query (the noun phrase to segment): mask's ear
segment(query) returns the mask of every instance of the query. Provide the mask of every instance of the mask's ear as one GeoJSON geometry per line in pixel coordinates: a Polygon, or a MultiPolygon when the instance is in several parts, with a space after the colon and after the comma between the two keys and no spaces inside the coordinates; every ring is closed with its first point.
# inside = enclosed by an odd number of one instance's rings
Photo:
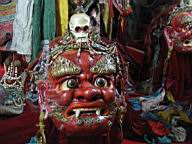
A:
{"type": "Polygon", "coordinates": [[[172,36],[174,32],[173,28],[169,26],[170,27],[165,27],[164,30],[164,34],[167,44],[168,48],[172,50],[173,48],[174,41],[174,37],[172,36]]]}
{"type": "Polygon", "coordinates": [[[45,107],[47,102],[46,91],[47,90],[49,89],[49,83],[46,81],[39,81],[37,85],[38,91],[38,96],[39,100],[38,98],[39,104],[41,109],[43,109],[43,107],[45,107]]]}

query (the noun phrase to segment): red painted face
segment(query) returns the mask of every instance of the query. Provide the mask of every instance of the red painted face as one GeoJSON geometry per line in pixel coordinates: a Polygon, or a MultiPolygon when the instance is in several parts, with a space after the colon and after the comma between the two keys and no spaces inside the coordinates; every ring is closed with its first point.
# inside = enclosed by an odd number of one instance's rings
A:
{"type": "Polygon", "coordinates": [[[177,14],[176,15],[173,19],[172,18],[170,25],[172,26],[170,27],[165,28],[165,35],[168,41],[168,44],[173,46],[174,49],[179,52],[192,52],[192,12],[181,12],[177,14]]]}
{"type": "Polygon", "coordinates": [[[175,40],[175,46],[174,46],[176,50],[183,52],[192,52],[192,12],[184,12],[179,14],[171,21],[175,23],[173,23],[173,27],[177,33],[177,36],[175,40]]]}
{"type": "Polygon", "coordinates": [[[90,55],[90,52],[86,51],[82,51],[79,58],[77,55],[77,50],[72,50],[63,53],[56,57],[49,69],[48,82],[40,82],[38,86],[39,90],[40,101],[40,105],[45,105],[53,122],[57,128],[67,133],[72,134],[86,135],[91,134],[100,134],[109,131],[113,123],[116,116],[118,105],[119,107],[119,100],[116,94],[115,80],[116,78],[116,64],[112,56],[94,54],[96,55],[90,55]]]}
{"type": "Polygon", "coordinates": [[[192,12],[180,12],[182,13],[178,13],[171,21],[171,23],[172,27],[176,30],[174,31],[181,32],[185,32],[191,29],[192,29],[191,22],[192,24],[192,12]]]}

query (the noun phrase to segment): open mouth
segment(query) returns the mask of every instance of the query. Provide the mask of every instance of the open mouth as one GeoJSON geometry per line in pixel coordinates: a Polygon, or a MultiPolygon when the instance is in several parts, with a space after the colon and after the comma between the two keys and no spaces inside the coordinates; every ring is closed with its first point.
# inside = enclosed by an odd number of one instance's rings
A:
{"type": "Polygon", "coordinates": [[[107,109],[103,108],[76,108],[72,109],[68,112],[67,112],[66,116],[69,117],[76,116],[74,117],[79,118],[81,116],[91,116],[89,115],[94,116],[94,115],[97,116],[104,116],[108,114],[108,113],[107,109]]]}

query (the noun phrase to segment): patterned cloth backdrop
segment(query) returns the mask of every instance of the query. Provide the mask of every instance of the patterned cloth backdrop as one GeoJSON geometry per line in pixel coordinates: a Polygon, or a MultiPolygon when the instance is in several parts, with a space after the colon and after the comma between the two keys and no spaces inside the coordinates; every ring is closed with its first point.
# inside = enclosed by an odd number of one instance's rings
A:
{"type": "Polygon", "coordinates": [[[10,50],[12,36],[13,30],[13,21],[15,17],[16,9],[16,0],[9,1],[7,0],[0,0],[0,50],[10,50]]]}

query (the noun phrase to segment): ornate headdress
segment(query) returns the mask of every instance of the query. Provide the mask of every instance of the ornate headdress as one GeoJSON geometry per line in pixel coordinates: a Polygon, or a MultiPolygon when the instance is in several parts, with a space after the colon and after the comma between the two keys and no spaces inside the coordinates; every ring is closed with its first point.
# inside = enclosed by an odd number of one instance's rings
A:
{"type": "MultiPolygon", "coordinates": [[[[171,12],[168,22],[169,25],[171,21],[178,13],[184,12],[188,12],[192,11],[192,0],[181,0],[180,5],[174,8],[175,9],[171,12]]],[[[184,21],[188,22],[186,21],[192,21],[192,20],[188,20],[190,19],[188,18],[185,19],[184,17],[184,21]]]]}

